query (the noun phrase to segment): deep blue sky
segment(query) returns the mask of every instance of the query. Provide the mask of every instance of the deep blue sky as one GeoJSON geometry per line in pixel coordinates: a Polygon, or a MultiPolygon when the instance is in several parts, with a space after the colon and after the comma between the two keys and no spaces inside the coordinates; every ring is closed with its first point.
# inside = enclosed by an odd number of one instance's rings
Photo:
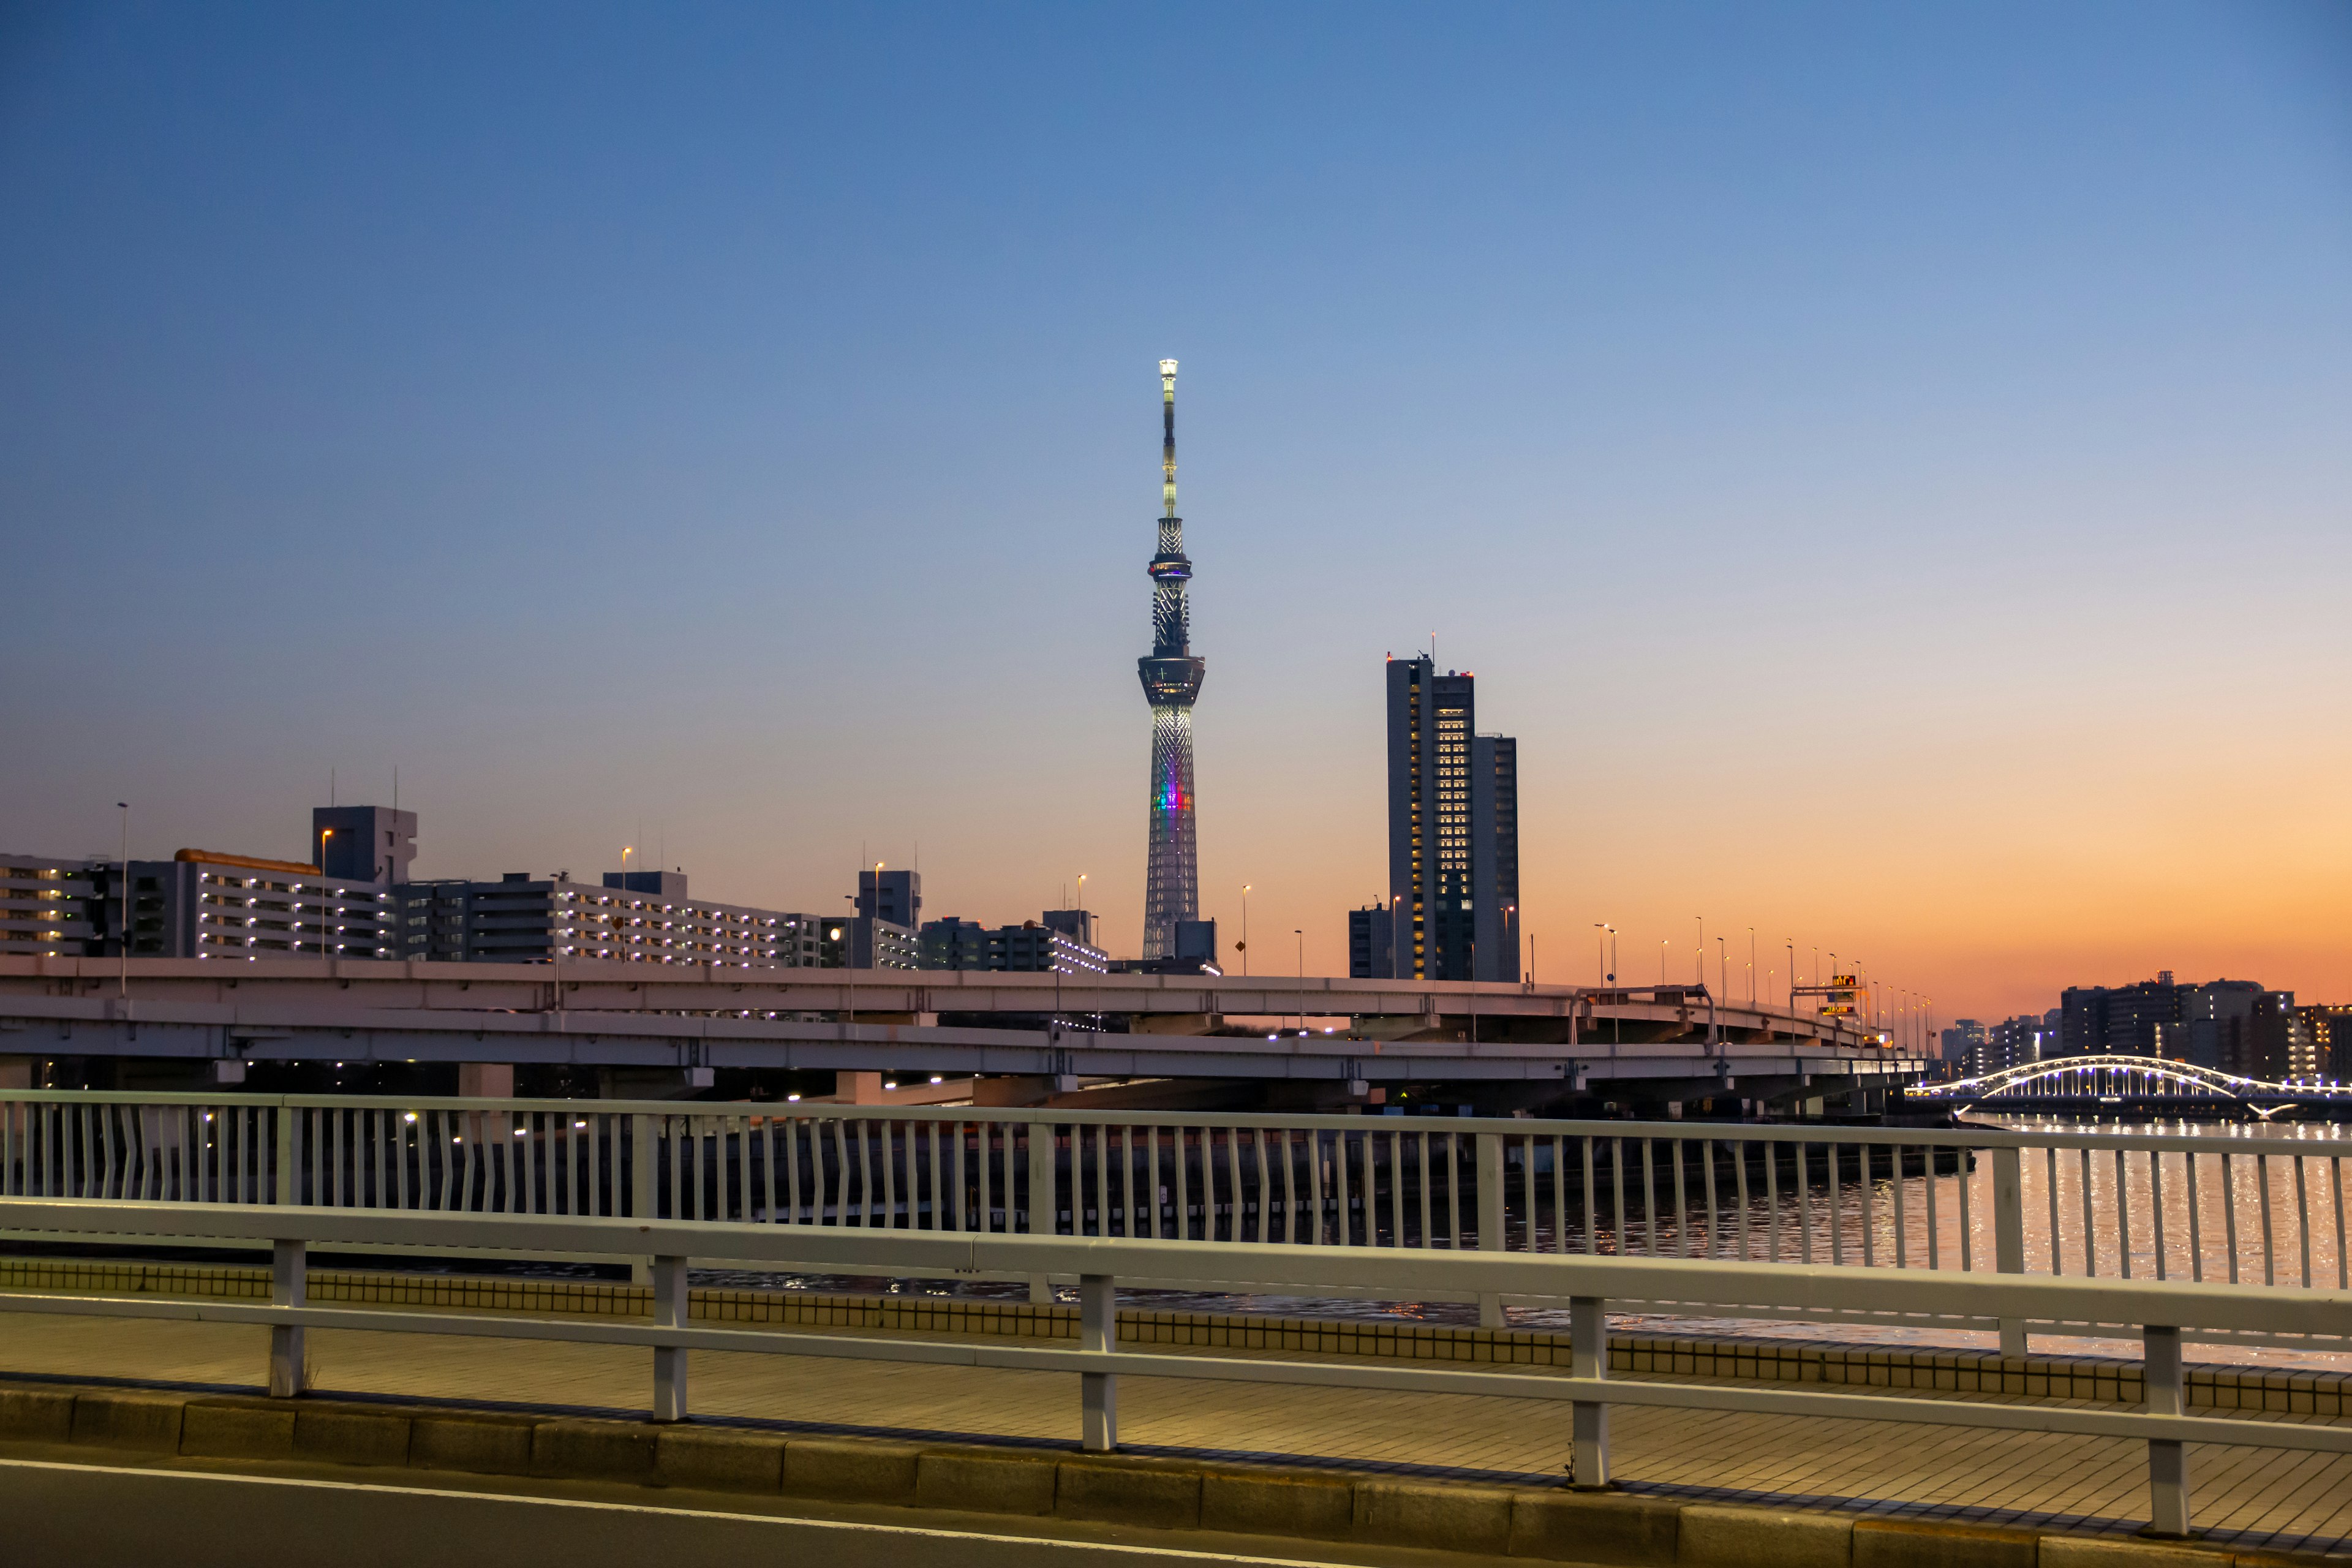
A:
{"type": "Polygon", "coordinates": [[[931,913],[1020,919],[1083,873],[1121,952],[1138,940],[1148,726],[1131,661],[1146,648],[1160,356],[1176,355],[1196,647],[1210,661],[1198,724],[1206,912],[1307,934],[1309,968],[1343,963],[1343,910],[1381,884],[1378,663],[1438,632],[1441,661],[1479,671],[1482,727],[1523,737],[1528,921],[1548,977],[1585,977],[1593,920],[1688,958],[1692,917],[1835,948],[1963,1013],[2034,1006],[2058,983],[2222,971],[2352,997],[2352,831],[2341,805],[2352,749],[2352,7],[2137,5],[2039,6],[1007,7],[6,6],[0,19],[0,524],[9,611],[0,673],[0,846],[79,853],[113,843],[113,801],[136,799],[138,847],[293,854],[327,782],[424,811],[426,875],[614,867],[623,844],[654,840],[712,895],[832,909],[860,857],[923,861],[931,913]]]}

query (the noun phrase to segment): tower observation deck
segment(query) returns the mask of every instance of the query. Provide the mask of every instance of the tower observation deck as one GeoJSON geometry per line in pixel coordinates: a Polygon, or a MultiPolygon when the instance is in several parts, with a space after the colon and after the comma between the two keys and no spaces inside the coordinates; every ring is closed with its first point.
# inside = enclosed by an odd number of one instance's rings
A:
{"type": "Polygon", "coordinates": [[[1192,569],[1183,552],[1181,520],[1177,514],[1174,391],[1178,363],[1171,358],[1160,363],[1163,390],[1163,511],[1158,525],[1158,549],[1148,568],[1154,584],[1152,653],[1139,660],[1139,674],[1152,716],[1152,747],[1149,807],[1150,820],[1142,955],[1147,959],[1175,956],[1177,922],[1198,919],[1198,893],[1192,711],[1204,674],[1204,660],[1190,653],[1187,586],[1192,569]]]}

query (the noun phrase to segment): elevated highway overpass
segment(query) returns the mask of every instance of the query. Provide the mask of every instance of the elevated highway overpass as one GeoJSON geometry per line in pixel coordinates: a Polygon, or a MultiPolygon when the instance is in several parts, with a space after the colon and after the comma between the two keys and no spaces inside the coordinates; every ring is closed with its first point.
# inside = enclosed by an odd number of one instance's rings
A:
{"type": "Polygon", "coordinates": [[[558,1063],[589,1068],[804,1069],[1017,1078],[1052,1092],[1081,1079],[1184,1079],[1297,1083],[1313,1098],[1362,1099],[1384,1086],[1477,1084],[1509,1104],[1543,1104],[1577,1094],[1650,1103],[1728,1096],[1765,1101],[1881,1091],[1915,1079],[1923,1064],[1854,1023],[1722,1004],[1699,986],[1595,988],[1518,984],[1275,978],[719,968],[614,963],[547,965],[340,960],[241,963],[164,959],[119,960],[0,958],[0,1058],[105,1057],[173,1060],[558,1063]]]}

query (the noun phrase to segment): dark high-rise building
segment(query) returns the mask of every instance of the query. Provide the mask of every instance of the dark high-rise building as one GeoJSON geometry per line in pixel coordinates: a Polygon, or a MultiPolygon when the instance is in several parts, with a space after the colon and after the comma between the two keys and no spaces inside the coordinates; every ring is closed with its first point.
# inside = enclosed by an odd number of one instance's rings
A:
{"type": "Polygon", "coordinates": [[[1349,972],[1350,978],[1390,979],[1395,977],[1393,945],[1394,924],[1386,903],[1376,903],[1349,911],[1349,972]]]}
{"type": "Polygon", "coordinates": [[[2060,1053],[2068,1056],[2103,1054],[2153,1056],[2164,1054],[2158,1047],[2169,1044],[2182,1020],[2182,994],[2195,988],[2176,984],[2168,970],[2157,979],[2123,986],[2070,987],[2062,993],[2060,1053]]]}
{"type": "Polygon", "coordinates": [[[1174,388],[1177,361],[1160,361],[1163,387],[1163,513],[1158,524],[1158,549],[1147,570],[1154,582],[1153,652],[1139,661],[1139,675],[1152,714],[1152,753],[1142,956],[1148,960],[1177,957],[1178,924],[1198,919],[1197,854],[1192,713],[1204,673],[1204,660],[1190,654],[1187,585],[1192,571],[1183,550],[1181,521],[1177,512],[1174,388]]]}
{"type": "Polygon", "coordinates": [[[859,916],[878,919],[911,931],[920,928],[919,911],[922,901],[919,873],[909,869],[891,870],[871,868],[859,870],[856,907],[859,916]]]}
{"type": "Polygon", "coordinates": [[[1474,675],[1436,670],[1432,657],[1388,660],[1387,681],[1391,960],[1395,978],[1517,980],[1518,929],[1516,742],[1508,737],[1476,735],[1474,675]]]}
{"type": "Polygon", "coordinates": [[[1101,950],[1054,926],[1034,921],[992,929],[953,916],[927,923],[920,933],[923,968],[967,971],[1058,972],[1075,974],[1108,973],[1111,962],[1101,950]]]}
{"type": "Polygon", "coordinates": [[[326,878],[388,885],[410,881],[409,868],[415,858],[418,819],[416,813],[379,806],[312,808],[311,848],[320,873],[326,878]]]}

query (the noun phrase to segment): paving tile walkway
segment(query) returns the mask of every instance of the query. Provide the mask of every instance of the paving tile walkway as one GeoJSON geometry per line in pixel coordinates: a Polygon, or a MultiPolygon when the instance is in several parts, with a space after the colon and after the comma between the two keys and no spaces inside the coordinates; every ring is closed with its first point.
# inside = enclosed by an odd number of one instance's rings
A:
{"type": "MultiPolygon", "coordinates": [[[[1613,1459],[1629,1488],[1691,1498],[1739,1499],[2113,1530],[2135,1529],[2147,1516],[2145,1444],[2132,1440],[1979,1431],[1960,1427],[1621,1407],[1612,1414],[1613,1459]]],[[[1538,1400],[1127,1377],[1119,1387],[1121,1438],[1136,1448],[1322,1459],[1363,1466],[1555,1479],[1568,1454],[1567,1405],[1538,1400]]],[[[1078,1415],[1076,1380],[1070,1374],[739,1352],[694,1353],[693,1407],[700,1416],[811,1427],[1010,1441],[1074,1442],[1078,1415]]],[[[317,1386],[331,1393],[628,1413],[645,1409],[652,1381],[646,1352],[619,1347],[313,1330],[310,1346],[317,1386]]],[[[0,1375],[125,1380],[253,1388],[266,1366],[266,1330],[254,1326],[0,1313],[0,1375]]],[[[2352,1458],[2203,1444],[2190,1448],[2196,1522],[2218,1540],[2284,1551],[2352,1548],[2352,1458]]]]}

